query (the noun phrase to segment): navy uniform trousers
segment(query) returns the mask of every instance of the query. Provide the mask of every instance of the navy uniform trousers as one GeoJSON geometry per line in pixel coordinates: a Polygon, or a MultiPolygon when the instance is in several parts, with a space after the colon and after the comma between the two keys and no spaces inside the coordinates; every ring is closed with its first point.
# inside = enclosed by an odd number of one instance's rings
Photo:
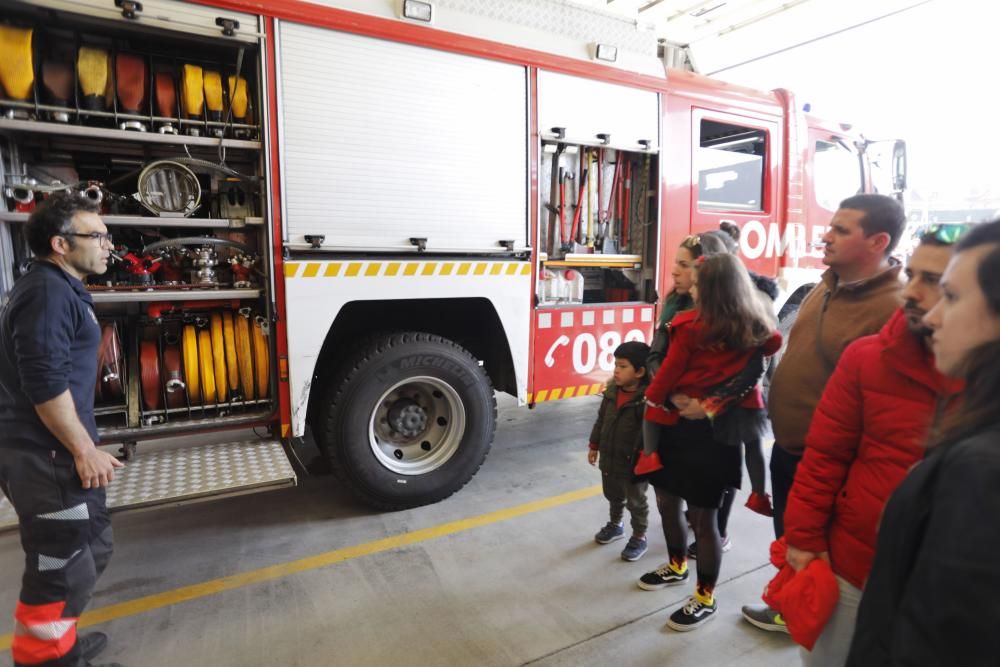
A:
{"type": "Polygon", "coordinates": [[[77,621],[90,600],[96,581],[106,567],[112,554],[113,538],[104,489],[83,489],[72,462],[40,447],[38,452],[0,447],[0,487],[19,517],[21,542],[26,559],[20,594],[15,613],[15,631],[11,649],[15,665],[34,665],[79,667],[86,663],[79,654],[77,643],[77,621]]]}

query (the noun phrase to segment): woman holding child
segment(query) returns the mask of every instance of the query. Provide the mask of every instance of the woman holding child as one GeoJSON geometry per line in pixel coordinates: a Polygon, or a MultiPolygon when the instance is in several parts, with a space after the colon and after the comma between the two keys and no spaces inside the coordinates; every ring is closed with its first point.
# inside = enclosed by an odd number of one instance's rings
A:
{"type": "MultiPolygon", "coordinates": [[[[724,427],[722,415],[713,420],[681,420],[677,409],[667,398],[680,393],[694,399],[704,398],[710,389],[741,374],[748,363],[757,353],[772,354],[781,347],[772,312],[758,296],[748,273],[738,258],[727,253],[703,256],[700,242],[705,236],[688,238],[679,250],[675,278],[675,292],[683,291],[686,265],[695,270],[687,290],[695,308],[667,314],[670,336],[666,357],[646,393],[648,407],[645,419],[660,426],[647,430],[651,439],[645,443],[647,452],[655,447],[663,466],[648,476],[656,491],[670,558],[670,562],[641,578],[638,586],[649,591],[687,581],[687,530],[683,512],[685,501],[696,536],[698,556],[698,579],[695,593],[682,608],[671,615],[668,626],[676,630],[691,630],[714,616],[717,606],[713,595],[722,560],[722,546],[716,517],[727,488],[740,486],[742,464],[738,436],[740,428],[724,427]]],[[[668,297],[665,310],[672,305],[668,297]]]]}

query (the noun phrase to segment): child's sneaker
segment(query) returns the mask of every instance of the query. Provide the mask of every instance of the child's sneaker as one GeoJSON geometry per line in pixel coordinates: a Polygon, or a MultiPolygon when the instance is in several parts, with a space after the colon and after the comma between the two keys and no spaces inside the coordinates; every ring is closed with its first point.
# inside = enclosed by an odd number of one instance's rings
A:
{"type": "Polygon", "coordinates": [[[638,459],[634,467],[633,471],[636,476],[642,476],[650,474],[664,468],[658,453],[654,451],[650,455],[640,450],[638,459]]]}
{"type": "Polygon", "coordinates": [[[609,522],[595,534],[595,541],[599,544],[606,544],[624,537],[624,531],[623,524],[616,524],[609,522]]]}
{"type": "Polygon", "coordinates": [[[773,516],[773,510],[770,495],[765,493],[763,494],[752,492],[749,497],[745,505],[749,509],[768,518],[773,516]]]}
{"type": "Polygon", "coordinates": [[[646,553],[648,546],[646,537],[637,537],[633,535],[629,540],[627,544],[621,553],[621,557],[624,561],[632,562],[636,561],[646,553]]]}
{"type": "MultiPolygon", "coordinates": [[[[687,553],[687,557],[690,559],[697,559],[697,542],[695,541],[688,546],[687,553]]],[[[722,550],[724,553],[730,551],[732,547],[732,543],[731,539],[728,535],[722,538],[722,550]]]]}
{"type": "Polygon", "coordinates": [[[668,561],[657,569],[641,576],[638,582],[639,588],[649,591],[653,591],[661,589],[665,587],[679,584],[684,582],[688,579],[689,573],[686,567],[683,572],[676,572],[668,561]]]}
{"type": "Polygon", "coordinates": [[[690,631],[712,619],[717,611],[717,604],[714,597],[709,605],[698,600],[697,596],[692,595],[683,607],[674,612],[669,618],[666,625],[676,631],[690,631]]]}

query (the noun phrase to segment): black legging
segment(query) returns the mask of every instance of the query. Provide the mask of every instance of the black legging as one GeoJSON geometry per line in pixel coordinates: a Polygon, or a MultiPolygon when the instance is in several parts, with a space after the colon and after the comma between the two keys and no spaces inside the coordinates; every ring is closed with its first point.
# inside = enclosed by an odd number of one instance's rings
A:
{"type": "MultiPolygon", "coordinates": [[[[688,517],[695,534],[698,552],[697,565],[698,586],[706,592],[712,592],[717,582],[721,566],[722,554],[722,546],[718,526],[717,509],[711,508],[688,507],[688,517]]],[[[671,562],[681,563],[686,559],[687,543],[687,522],[685,518],[683,499],[654,487],[657,505],[671,562]]]]}

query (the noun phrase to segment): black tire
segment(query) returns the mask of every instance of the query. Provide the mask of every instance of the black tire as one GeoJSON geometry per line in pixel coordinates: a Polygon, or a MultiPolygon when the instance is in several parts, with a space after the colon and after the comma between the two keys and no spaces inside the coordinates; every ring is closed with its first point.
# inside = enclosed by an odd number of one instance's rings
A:
{"type": "Polygon", "coordinates": [[[336,478],[367,504],[383,510],[407,509],[440,501],[463,487],[476,473],[488,454],[495,433],[497,410],[491,380],[475,358],[456,343],[436,335],[418,332],[382,334],[347,359],[324,397],[318,413],[316,438],[327,455],[336,478]]]}

